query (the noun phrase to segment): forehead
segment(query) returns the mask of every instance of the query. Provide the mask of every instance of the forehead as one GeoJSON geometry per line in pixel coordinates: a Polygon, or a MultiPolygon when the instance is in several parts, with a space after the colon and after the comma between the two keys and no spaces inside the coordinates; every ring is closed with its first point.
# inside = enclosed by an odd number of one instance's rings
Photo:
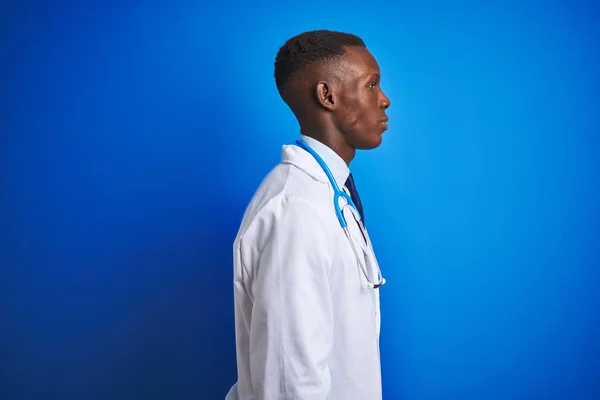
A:
{"type": "Polygon", "coordinates": [[[362,47],[352,46],[350,47],[346,47],[343,59],[346,67],[355,74],[359,76],[377,73],[379,74],[380,72],[379,66],[376,60],[369,50],[362,47]]]}

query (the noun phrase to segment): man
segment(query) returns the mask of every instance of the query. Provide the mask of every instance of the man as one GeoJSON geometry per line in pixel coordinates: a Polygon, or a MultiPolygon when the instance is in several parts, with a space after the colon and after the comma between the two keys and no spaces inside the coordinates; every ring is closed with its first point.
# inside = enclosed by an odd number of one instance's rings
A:
{"type": "Polygon", "coordinates": [[[361,230],[362,208],[348,167],[358,149],[373,149],[380,145],[387,126],[386,110],[391,104],[379,86],[380,72],[377,62],[360,38],[352,34],[320,30],[303,33],[288,40],[280,49],[275,60],[275,80],[279,93],[296,117],[300,126],[302,145],[284,145],[282,160],[266,177],[248,206],[234,244],[234,288],[238,381],[227,394],[227,399],[253,400],[316,399],[349,400],[382,398],[379,350],[379,333],[380,323],[378,286],[368,282],[378,283],[376,263],[366,231],[361,230]],[[352,202],[356,208],[345,207],[343,213],[350,235],[346,235],[334,206],[334,186],[344,190],[353,200],[338,199],[340,206],[352,202]],[[332,173],[328,176],[318,157],[332,173]]]}

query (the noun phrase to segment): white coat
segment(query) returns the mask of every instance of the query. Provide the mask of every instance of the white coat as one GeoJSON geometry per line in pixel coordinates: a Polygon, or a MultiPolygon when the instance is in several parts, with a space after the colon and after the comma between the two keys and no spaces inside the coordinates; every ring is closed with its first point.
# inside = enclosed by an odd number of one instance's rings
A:
{"type": "MultiPolygon", "coordinates": [[[[326,175],[312,155],[295,145],[283,146],[282,161],[265,178],[247,208],[234,244],[234,287],[236,350],[238,379],[227,395],[226,400],[378,400],[382,398],[379,346],[380,317],[378,289],[367,288],[365,278],[336,216],[333,204],[333,190],[326,175]]],[[[340,188],[344,187],[349,171],[345,162],[328,147],[309,137],[301,136],[328,165],[340,188]]],[[[345,214],[356,248],[364,258],[367,247],[348,206],[345,214]]],[[[377,280],[369,257],[365,257],[372,282],[377,280]]]]}

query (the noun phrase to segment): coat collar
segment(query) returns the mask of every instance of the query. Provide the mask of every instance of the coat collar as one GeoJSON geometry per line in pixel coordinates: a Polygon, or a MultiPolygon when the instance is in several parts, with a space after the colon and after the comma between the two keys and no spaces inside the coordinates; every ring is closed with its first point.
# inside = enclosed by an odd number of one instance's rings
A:
{"type": "MultiPolygon", "coordinates": [[[[282,162],[291,164],[304,171],[315,179],[324,182],[329,182],[327,175],[312,155],[303,149],[296,145],[284,145],[282,152],[282,162]]],[[[324,144],[311,137],[305,135],[301,135],[301,139],[307,143],[323,160],[330,170],[336,181],[339,188],[342,189],[350,173],[350,171],[344,160],[331,149],[324,144]]]]}

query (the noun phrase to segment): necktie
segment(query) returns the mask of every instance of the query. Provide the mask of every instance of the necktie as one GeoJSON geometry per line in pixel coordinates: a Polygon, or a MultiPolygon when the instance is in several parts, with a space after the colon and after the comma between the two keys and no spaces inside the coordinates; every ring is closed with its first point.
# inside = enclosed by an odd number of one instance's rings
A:
{"type": "Polygon", "coordinates": [[[350,193],[350,195],[360,214],[364,225],[365,222],[362,204],[359,197],[354,181],[352,174],[350,174],[345,184],[345,185],[348,189],[350,193]]]}

